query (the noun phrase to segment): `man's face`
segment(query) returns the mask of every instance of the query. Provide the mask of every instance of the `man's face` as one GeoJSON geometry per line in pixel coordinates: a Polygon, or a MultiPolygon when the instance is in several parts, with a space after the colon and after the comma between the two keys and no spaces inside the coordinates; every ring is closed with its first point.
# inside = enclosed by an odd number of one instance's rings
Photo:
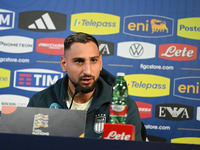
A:
{"type": "Polygon", "coordinates": [[[65,56],[65,57],[61,56],[61,66],[64,72],[67,72],[69,79],[69,86],[78,86],[81,90],[81,92],[85,93],[90,92],[95,89],[96,82],[99,76],[100,72],[102,68],[102,55],[99,55],[99,51],[98,48],[94,42],[83,43],[79,43],[77,42],[72,44],[70,49],[66,51],[65,56]]]}

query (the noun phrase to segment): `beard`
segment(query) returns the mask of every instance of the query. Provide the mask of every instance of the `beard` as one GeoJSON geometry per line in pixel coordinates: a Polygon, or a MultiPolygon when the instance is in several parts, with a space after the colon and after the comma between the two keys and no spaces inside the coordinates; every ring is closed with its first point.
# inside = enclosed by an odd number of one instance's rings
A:
{"type": "MultiPolygon", "coordinates": [[[[69,79],[75,88],[75,89],[77,92],[86,93],[92,92],[95,88],[97,84],[97,80],[95,80],[93,84],[91,86],[87,87],[83,87],[83,86],[79,84],[79,82],[76,82],[72,81],[69,77],[69,79]]],[[[94,79],[94,77],[90,76],[83,76],[79,78],[79,81],[83,80],[81,79],[85,77],[90,77],[94,79]]]]}

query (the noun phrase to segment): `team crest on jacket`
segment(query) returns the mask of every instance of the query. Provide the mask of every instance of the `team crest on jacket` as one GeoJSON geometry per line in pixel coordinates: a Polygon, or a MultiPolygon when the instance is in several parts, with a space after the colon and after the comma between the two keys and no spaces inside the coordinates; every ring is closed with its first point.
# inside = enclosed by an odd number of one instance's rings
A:
{"type": "Polygon", "coordinates": [[[106,123],[106,114],[97,114],[99,115],[95,115],[94,130],[95,132],[99,134],[103,132],[104,130],[104,123],[106,123]]]}

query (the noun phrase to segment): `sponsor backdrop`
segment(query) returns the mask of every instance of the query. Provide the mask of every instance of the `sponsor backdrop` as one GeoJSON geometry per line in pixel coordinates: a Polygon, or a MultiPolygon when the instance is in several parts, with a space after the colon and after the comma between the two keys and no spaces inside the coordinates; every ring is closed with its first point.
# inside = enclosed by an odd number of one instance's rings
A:
{"type": "Polygon", "coordinates": [[[99,0],[60,0],[54,1],[42,0],[20,0],[16,1],[10,0],[0,0],[0,102],[0,106],[5,105],[9,105],[26,106],[31,96],[35,93],[49,86],[54,83],[60,78],[64,76],[60,66],[60,58],[63,53],[63,41],[69,34],[80,31],[89,33],[95,36],[99,43],[99,49],[103,56],[103,67],[108,70],[114,75],[118,72],[126,72],[126,77],[129,87],[129,95],[137,102],[142,120],[147,130],[149,141],[154,141],[178,143],[180,142],[200,144],[200,55],[200,0],[194,0],[99,0]]]}

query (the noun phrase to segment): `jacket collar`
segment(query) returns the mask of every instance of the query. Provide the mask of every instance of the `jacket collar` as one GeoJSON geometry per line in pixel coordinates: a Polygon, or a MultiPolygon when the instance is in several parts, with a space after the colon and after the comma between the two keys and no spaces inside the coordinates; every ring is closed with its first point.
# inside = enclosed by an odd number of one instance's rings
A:
{"type": "MultiPolygon", "coordinates": [[[[115,78],[114,76],[109,73],[109,72],[104,69],[102,69],[102,70],[99,77],[97,86],[94,93],[92,103],[88,111],[89,112],[93,111],[93,110],[97,109],[102,106],[102,105],[106,103],[110,103],[112,98],[112,83],[114,82],[115,78]]],[[[60,89],[58,89],[59,95],[59,102],[62,107],[63,108],[68,109],[66,105],[66,99],[68,99],[67,89],[68,83],[68,77],[66,73],[65,77],[62,78],[61,85],[60,89]]]]}

